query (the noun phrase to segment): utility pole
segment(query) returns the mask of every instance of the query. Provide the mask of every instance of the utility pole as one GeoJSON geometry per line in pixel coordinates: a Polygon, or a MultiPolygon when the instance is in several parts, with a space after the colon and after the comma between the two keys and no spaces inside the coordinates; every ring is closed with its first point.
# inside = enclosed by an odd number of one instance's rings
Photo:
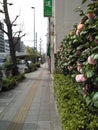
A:
{"type": "Polygon", "coordinates": [[[40,54],[41,56],[42,48],[42,39],[40,37],[40,54]]]}
{"type": "Polygon", "coordinates": [[[35,39],[36,51],[37,53],[37,31],[36,33],[36,39],[35,39]]]}
{"type": "Polygon", "coordinates": [[[34,49],[36,49],[35,44],[35,7],[31,7],[34,11],[34,31],[33,29],[34,33],[33,31],[34,35],[34,49]]]}
{"type": "Polygon", "coordinates": [[[37,33],[36,31],[35,41],[35,45],[36,57],[36,63],[37,61],[37,33]]]}

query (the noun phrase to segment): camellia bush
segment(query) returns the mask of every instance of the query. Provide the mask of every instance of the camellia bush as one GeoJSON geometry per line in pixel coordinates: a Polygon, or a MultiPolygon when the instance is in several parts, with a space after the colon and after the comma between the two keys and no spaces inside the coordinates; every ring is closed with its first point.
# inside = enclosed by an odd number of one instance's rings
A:
{"type": "MultiPolygon", "coordinates": [[[[81,17],[80,22],[78,25],[74,25],[72,31],[63,39],[60,47],[56,56],[56,71],[65,75],[70,75],[71,78],[76,82],[76,86],[78,89],[78,90],[83,96],[87,105],[92,109],[98,109],[98,0],[91,0],[91,1],[88,5],[86,10],[85,11],[80,8],[77,8],[76,11],[77,13],[78,11],[81,17]]],[[[82,0],[82,4],[86,4],[84,3],[88,0],[82,0]]]]}

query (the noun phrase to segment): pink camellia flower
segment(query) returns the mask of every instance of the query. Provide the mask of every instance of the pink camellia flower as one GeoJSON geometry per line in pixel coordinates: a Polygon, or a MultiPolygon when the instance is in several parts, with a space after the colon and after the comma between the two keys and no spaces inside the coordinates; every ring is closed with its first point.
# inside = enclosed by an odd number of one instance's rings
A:
{"type": "Polygon", "coordinates": [[[82,31],[84,27],[84,24],[79,23],[77,27],[77,30],[82,31]]]}
{"type": "Polygon", "coordinates": [[[84,82],[88,79],[82,74],[78,74],[77,76],[76,74],[76,81],[79,82],[84,82]]]}
{"type": "Polygon", "coordinates": [[[80,23],[77,25],[76,35],[80,35],[78,34],[83,30],[84,26],[84,24],[80,23]]]}
{"type": "Polygon", "coordinates": [[[81,70],[83,65],[82,62],[78,62],[77,65],[77,70],[81,73],[83,71],[81,70]]]}
{"type": "Polygon", "coordinates": [[[70,72],[73,68],[73,66],[68,66],[68,70],[70,70],[70,72]]]}
{"type": "Polygon", "coordinates": [[[80,31],[81,30],[76,30],[76,35],[79,35],[80,31]]]}
{"type": "Polygon", "coordinates": [[[88,58],[88,63],[92,65],[94,65],[98,62],[92,58],[91,57],[90,55],[88,58]]]}

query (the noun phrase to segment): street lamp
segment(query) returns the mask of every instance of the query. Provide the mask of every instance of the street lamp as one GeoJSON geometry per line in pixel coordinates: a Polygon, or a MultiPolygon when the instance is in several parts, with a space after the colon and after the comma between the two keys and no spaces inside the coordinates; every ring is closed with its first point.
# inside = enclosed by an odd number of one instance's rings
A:
{"type": "Polygon", "coordinates": [[[31,7],[34,11],[34,50],[35,48],[35,7],[31,7]]]}

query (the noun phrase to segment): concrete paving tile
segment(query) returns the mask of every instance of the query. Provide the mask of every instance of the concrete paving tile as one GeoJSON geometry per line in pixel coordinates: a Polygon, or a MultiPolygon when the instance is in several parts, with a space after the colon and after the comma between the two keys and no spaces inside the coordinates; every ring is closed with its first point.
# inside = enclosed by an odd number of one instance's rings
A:
{"type": "Polygon", "coordinates": [[[26,116],[28,117],[26,119],[25,122],[29,122],[32,123],[32,121],[37,121],[38,119],[38,114],[36,115],[31,116],[33,115],[26,116]]]}
{"type": "Polygon", "coordinates": [[[35,116],[33,115],[38,115],[39,111],[37,108],[37,110],[35,109],[31,109],[28,113],[28,117],[30,115],[35,116]]]}
{"type": "Polygon", "coordinates": [[[38,130],[36,129],[27,129],[23,128],[23,130],[38,130]]]}
{"type": "Polygon", "coordinates": [[[45,114],[43,115],[39,115],[38,121],[50,121],[50,115],[49,114],[45,114]]]}
{"type": "Polygon", "coordinates": [[[34,103],[33,105],[32,103],[30,110],[32,109],[39,110],[40,106],[40,103],[34,103]]]}
{"type": "Polygon", "coordinates": [[[50,121],[38,121],[38,123],[39,129],[48,130],[50,130],[50,121]]]}
{"type": "Polygon", "coordinates": [[[23,129],[37,129],[38,128],[38,124],[37,124],[33,122],[34,123],[25,123],[23,127],[23,129]]]}
{"type": "Polygon", "coordinates": [[[10,123],[10,121],[4,120],[1,121],[0,119],[0,130],[6,130],[10,123]]]}
{"type": "Polygon", "coordinates": [[[45,128],[40,129],[42,128],[36,130],[52,130],[48,128],[43,129],[45,128]]]}
{"type": "Polygon", "coordinates": [[[43,115],[47,114],[50,115],[50,113],[49,109],[43,109],[39,111],[39,115],[43,115]]]}

